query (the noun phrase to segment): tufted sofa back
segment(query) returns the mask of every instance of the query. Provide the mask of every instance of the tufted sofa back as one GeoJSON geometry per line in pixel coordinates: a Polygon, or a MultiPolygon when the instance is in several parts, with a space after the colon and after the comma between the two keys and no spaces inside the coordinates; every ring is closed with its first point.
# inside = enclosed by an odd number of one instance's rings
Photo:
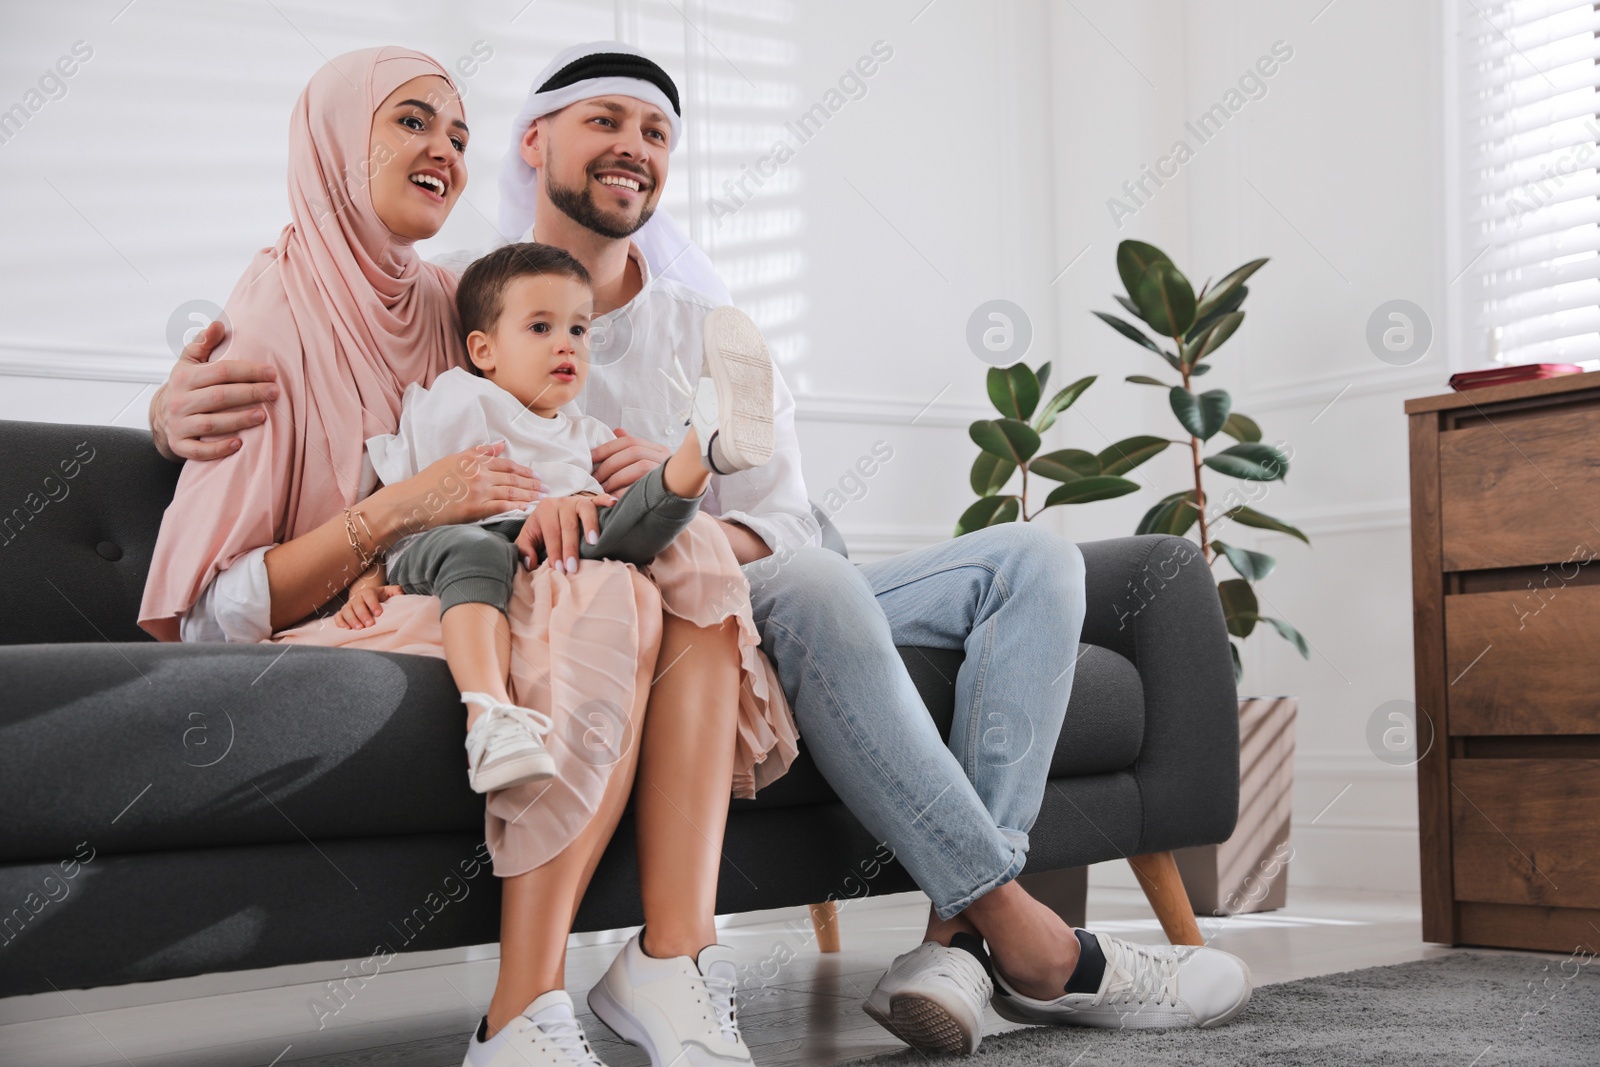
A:
{"type": "Polygon", "coordinates": [[[42,423],[0,420],[0,627],[0,644],[151,640],[136,624],[139,604],[164,509],[171,499],[181,467],[160,457],[143,429],[42,423]]]}
{"type": "MultiPolygon", "coordinates": [[[[137,625],[138,609],[162,515],[173,494],[182,465],[161,458],[143,429],[0,420],[0,629],[0,644],[151,640],[137,625]]],[[[823,528],[824,546],[846,555],[844,542],[825,514],[814,503],[811,510],[823,528]]]]}

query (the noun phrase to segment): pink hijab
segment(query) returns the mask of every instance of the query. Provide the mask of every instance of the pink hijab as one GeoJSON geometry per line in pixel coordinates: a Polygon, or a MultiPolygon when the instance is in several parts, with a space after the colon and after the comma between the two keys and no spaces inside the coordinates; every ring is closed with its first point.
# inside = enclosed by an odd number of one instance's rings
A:
{"type": "Polygon", "coordinates": [[[454,277],[417,256],[410,241],[392,234],[376,216],[367,179],[372,117],[386,96],[413,77],[449,74],[436,61],[416,51],[387,47],[350,52],[329,62],[309,81],[292,114],[288,173],[291,219],[274,246],[257,254],[230,297],[225,312],[233,336],[223,358],[268,362],[277,367],[280,396],[261,426],[240,430],[241,448],[221,460],[186,463],[162,523],[140,609],[140,626],[161,640],[178,640],[178,622],[218,573],[250,550],[291,540],[321,525],[358,499],[365,438],[396,431],[404,389],[411,381],[429,385],[441,371],[466,362],[453,308],[454,277]]]}

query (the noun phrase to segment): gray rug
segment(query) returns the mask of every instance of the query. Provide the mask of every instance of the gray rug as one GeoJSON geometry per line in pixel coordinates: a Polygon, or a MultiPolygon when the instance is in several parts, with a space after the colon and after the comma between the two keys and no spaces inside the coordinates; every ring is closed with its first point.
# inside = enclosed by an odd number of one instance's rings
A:
{"type": "Polygon", "coordinates": [[[1111,1031],[1069,1027],[1033,1028],[987,1037],[974,1058],[931,1057],[909,1050],[867,1061],[877,1065],[921,1065],[932,1059],[971,1063],[976,1067],[1107,1067],[1173,1065],[1185,1067],[1356,1067],[1362,1065],[1477,1067],[1520,1065],[1592,1067],[1600,1061],[1600,965],[1591,960],[1466,953],[1258,987],[1245,1011],[1227,1026],[1205,1031],[1111,1031]]]}

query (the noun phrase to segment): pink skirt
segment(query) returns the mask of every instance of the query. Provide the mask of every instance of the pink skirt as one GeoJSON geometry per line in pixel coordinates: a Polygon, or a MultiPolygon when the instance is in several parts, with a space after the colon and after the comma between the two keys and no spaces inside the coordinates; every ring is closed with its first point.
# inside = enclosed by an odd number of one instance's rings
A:
{"type": "MultiPolygon", "coordinates": [[[[490,792],[486,797],[485,833],[496,876],[509,877],[537,868],[561,853],[591,820],[614,767],[636,740],[630,714],[636,696],[641,611],[655,610],[654,597],[641,602],[626,562],[585,560],[571,577],[546,567],[520,572],[507,611],[511,633],[510,693],[515,703],[550,714],[554,724],[545,741],[558,767],[553,779],[490,792]]],[[[661,556],[639,571],[656,585],[664,611],[704,628],[733,617],[738,620],[741,673],[732,795],[745,798],[784,774],[797,754],[797,730],[779,681],[762,651],[751,613],[748,584],[719,525],[701,513],[661,556]]],[[[372,628],[344,630],[325,618],[275,635],[269,641],[444,657],[437,597],[406,595],[390,598],[372,628]]],[[[460,715],[464,729],[465,707],[440,711],[460,715]]]]}

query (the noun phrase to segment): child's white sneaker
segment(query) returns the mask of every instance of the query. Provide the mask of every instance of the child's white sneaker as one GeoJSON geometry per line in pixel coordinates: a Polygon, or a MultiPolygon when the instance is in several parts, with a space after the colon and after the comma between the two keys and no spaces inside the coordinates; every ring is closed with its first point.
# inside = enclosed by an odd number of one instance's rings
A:
{"type": "Polygon", "coordinates": [[[728,474],[763,465],[770,459],[774,445],[773,367],[768,349],[756,325],[735,307],[727,306],[712,310],[704,320],[702,373],[692,399],[690,420],[705,452],[708,467],[715,473],[728,474]]]}
{"type": "Polygon", "coordinates": [[[473,790],[482,793],[549,778],[555,774],[554,760],[541,739],[552,728],[552,720],[545,714],[498,700],[490,695],[478,692],[461,693],[463,703],[482,705],[485,709],[468,732],[465,743],[469,758],[469,781],[473,790]]]}
{"type": "Polygon", "coordinates": [[[486,1016],[470,1041],[463,1067],[606,1067],[590,1046],[576,1017],[571,997],[561,989],[542,994],[517,1018],[501,1029],[489,1041],[482,1040],[488,1026],[486,1016]]]}

